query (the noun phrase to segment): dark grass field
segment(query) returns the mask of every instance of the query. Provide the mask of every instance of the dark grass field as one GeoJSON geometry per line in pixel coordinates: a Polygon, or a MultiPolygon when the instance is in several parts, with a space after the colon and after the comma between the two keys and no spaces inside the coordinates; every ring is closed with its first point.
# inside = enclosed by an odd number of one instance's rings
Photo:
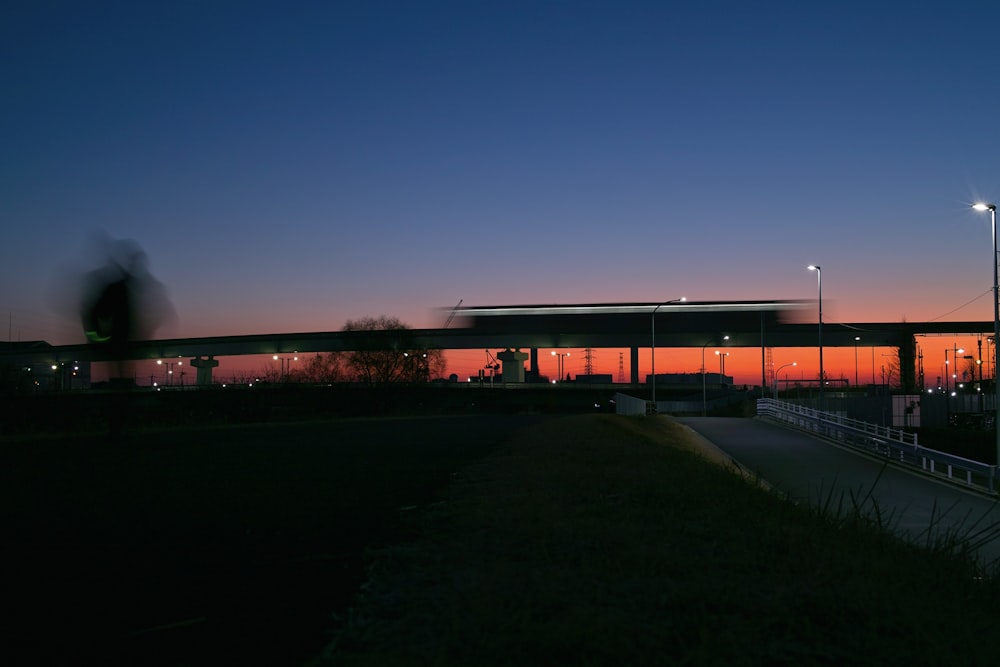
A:
{"type": "Polygon", "coordinates": [[[335,617],[345,614],[364,577],[364,550],[407,538],[405,517],[441,497],[456,470],[486,455],[516,430],[544,420],[541,416],[497,416],[357,420],[132,432],[112,446],[97,436],[41,437],[0,442],[0,525],[3,531],[3,664],[106,664],[161,665],[240,664],[299,665],[329,642],[335,617]]]}

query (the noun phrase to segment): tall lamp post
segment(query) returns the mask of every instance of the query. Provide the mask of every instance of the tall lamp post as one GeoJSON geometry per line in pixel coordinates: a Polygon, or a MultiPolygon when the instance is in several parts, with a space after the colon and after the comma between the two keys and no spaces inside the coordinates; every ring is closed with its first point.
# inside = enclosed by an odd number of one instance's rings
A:
{"type": "Polygon", "coordinates": [[[552,350],[551,355],[557,357],[557,378],[556,382],[563,382],[564,358],[571,355],[571,352],[562,353],[558,353],[552,350]]]}
{"type": "MultiPolygon", "coordinates": [[[[288,374],[291,369],[290,365],[292,360],[297,361],[298,359],[297,355],[291,358],[285,357],[281,357],[278,355],[273,355],[271,359],[280,361],[280,380],[282,383],[287,382],[288,374]]],[[[403,356],[408,356],[405,352],[403,356]]]]}
{"type": "Polygon", "coordinates": [[[950,402],[952,391],[950,387],[950,379],[954,377],[956,381],[955,385],[957,388],[957,374],[952,372],[948,358],[948,352],[954,350],[953,360],[957,364],[958,354],[964,353],[964,348],[957,348],[956,344],[952,349],[946,347],[944,351],[945,357],[945,383],[946,405],[946,421],[949,426],[951,422],[950,415],[950,402]]]}
{"type": "Polygon", "coordinates": [[[822,276],[821,267],[817,265],[809,265],[807,268],[812,271],[816,271],[818,280],[818,336],[819,358],[819,409],[822,413],[824,406],[824,386],[825,380],[823,362],[822,321],[822,276]]]}
{"type": "Polygon", "coordinates": [[[858,344],[861,339],[861,336],[855,336],[854,340],[855,342],[855,368],[856,372],[855,383],[855,388],[857,388],[859,384],[858,363],[858,344]]]}
{"type": "Polygon", "coordinates": [[[725,357],[729,356],[730,352],[722,352],[716,349],[715,353],[720,359],[720,385],[723,386],[725,385],[724,373],[725,357]]]}
{"type": "Polygon", "coordinates": [[[654,411],[656,407],[656,384],[655,361],[655,313],[663,306],[674,303],[685,302],[687,297],[685,297],[664,302],[656,306],[653,310],[651,316],[651,358],[652,380],[652,400],[654,411]]]}
{"type": "Polygon", "coordinates": [[[775,373],[774,398],[777,399],[778,397],[779,379],[779,375],[782,369],[790,366],[792,367],[797,366],[797,362],[790,362],[792,363],[785,364],[779,367],[775,373]]]}
{"type": "MultiPolygon", "coordinates": [[[[996,205],[979,202],[972,206],[976,211],[989,211],[991,216],[992,244],[993,295],[994,317],[994,351],[997,343],[1000,339],[1000,288],[998,288],[997,243],[996,210],[996,205]]],[[[1000,465],[1000,392],[997,387],[996,376],[994,374],[994,399],[996,412],[994,420],[994,427],[996,434],[997,465],[1000,465]]]]}
{"type": "MultiPolygon", "coordinates": [[[[705,351],[706,347],[712,343],[712,341],[707,341],[701,348],[701,370],[703,390],[703,406],[702,415],[704,418],[707,414],[707,401],[706,378],[705,351]]],[[[726,335],[722,337],[722,341],[728,341],[730,337],[726,335]]]]}

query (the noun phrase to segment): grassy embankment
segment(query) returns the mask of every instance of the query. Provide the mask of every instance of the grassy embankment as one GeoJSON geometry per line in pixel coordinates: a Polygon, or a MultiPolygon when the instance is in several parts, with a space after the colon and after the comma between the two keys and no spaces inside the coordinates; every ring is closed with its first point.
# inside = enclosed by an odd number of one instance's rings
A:
{"type": "Polygon", "coordinates": [[[943,549],[927,550],[905,544],[852,511],[832,513],[833,502],[814,507],[795,506],[721,465],[706,462],[686,429],[668,420],[589,415],[548,421],[522,434],[482,462],[465,469],[446,501],[412,512],[418,539],[370,554],[369,579],[325,655],[314,664],[359,665],[700,664],[924,664],[985,663],[996,658],[991,634],[1000,622],[997,581],[981,576],[972,563],[943,549]]]}

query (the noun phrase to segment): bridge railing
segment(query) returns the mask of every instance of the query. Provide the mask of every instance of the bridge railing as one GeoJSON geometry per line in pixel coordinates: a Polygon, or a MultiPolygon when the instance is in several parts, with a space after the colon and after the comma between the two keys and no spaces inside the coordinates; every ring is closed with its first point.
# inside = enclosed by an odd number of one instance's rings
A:
{"type": "Polygon", "coordinates": [[[823,412],[803,406],[773,399],[757,399],[757,414],[812,432],[841,444],[879,455],[900,463],[917,467],[927,472],[995,493],[998,471],[996,466],[919,446],[917,434],[894,428],[863,422],[832,413],[823,412]]]}

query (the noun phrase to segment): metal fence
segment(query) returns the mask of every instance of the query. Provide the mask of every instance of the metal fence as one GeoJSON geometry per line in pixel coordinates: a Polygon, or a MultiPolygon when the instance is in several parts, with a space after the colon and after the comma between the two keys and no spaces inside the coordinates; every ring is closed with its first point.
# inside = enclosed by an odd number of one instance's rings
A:
{"type": "Polygon", "coordinates": [[[786,402],[772,399],[757,399],[757,415],[767,417],[819,435],[841,444],[879,455],[900,463],[917,467],[929,473],[995,493],[999,467],[919,446],[917,435],[897,428],[876,425],[786,402]]]}

